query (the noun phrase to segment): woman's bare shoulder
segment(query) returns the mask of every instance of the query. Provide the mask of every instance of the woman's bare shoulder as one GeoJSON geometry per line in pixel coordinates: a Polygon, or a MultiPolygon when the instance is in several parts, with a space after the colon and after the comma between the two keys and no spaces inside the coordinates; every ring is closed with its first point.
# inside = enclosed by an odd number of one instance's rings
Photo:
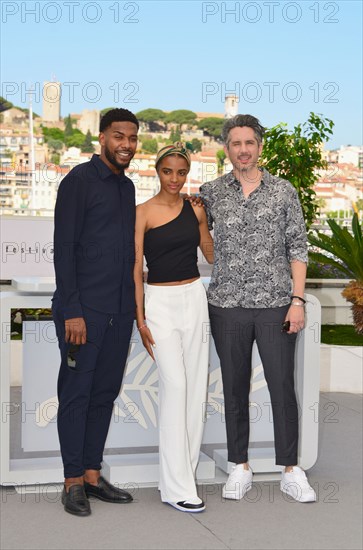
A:
{"type": "Polygon", "coordinates": [[[153,198],[152,198],[136,206],[136,213],[139,215],[143,216],[147,214],[150,210],[152,208],[153,202],[153,198]]]}

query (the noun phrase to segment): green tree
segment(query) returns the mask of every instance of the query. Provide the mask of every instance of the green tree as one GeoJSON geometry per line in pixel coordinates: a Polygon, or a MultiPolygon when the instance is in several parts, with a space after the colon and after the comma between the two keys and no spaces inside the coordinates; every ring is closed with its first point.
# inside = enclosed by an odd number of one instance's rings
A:
{"type": "Polygon", "coordinates": [[[226,154],[224,150],[225,149],[222,149],[217,151],[216,156],[217,161],[218,173],[220,176],[223,172],[224,162],[226,158],[226,154]]]}
{"type": "Polygon", "coordinates": [[[173,144],[177,142],[181,141],[181,133],[179,128],[174,129],[173,127],[172,129],[169,138],[167,142],[169,144],[173,144]]]}
{"type": "Polygon", "coordinates": [[[165,129],[164,122],[166,117],[166,113],[159,109],[150,108],[141,111],[136,114],[136,117],[142,122],[146,123],[150,132],[157,132],[161,131],[165,129]]]}
{"type": "Polygon", "coordinates": [[[152,108],[148,108],[148,109],[143,110],[136,113],[136,117],[141,121],[147,123],[149,123],[157,121],[164,121],[166,117],[166,113],[163,111],[159,109],[152,108]]]}
{"type": "Polygon", "coordinates": [[[73,135],[73,125],[72,120],[70,114],[64,120],[65,127],[64,132],[64,137],[67,138],[73,135]]]}
{"type": "Polygon", "coordinates": [[[221,134],[223,125],[225,121],[221,118],[213,117],[208,117],[203,119],[198,122],[198,128],[204,131],[208,135],[212,137],[217,140],[221,140],[221,134]]]}
{"type": "Polygon", "coordinates": [[[316,216],[317,211],[316,196],[313,186],[319,177],[318,170],[327,168],[327,164],[322,155],[322,148],[323,142],[329,139],[333,132],[334,123],[330,119],[311,113],[306,123],[296,125],[292,131],[288,130],[286,123],[281,123],[266,131],[263,151],[261,157],[262,165],[266,167],[270,173],[289,180],[297,190],[302,207],[306,224],[309,229],[316,216]]]}
{"type": "Polygon", "coordinates": [[[86,137],[80,130],[76,129],[74,129],[72,135],[68,137],[65,137],[65,143],[67,147],[74,147],[81,148],[84,142],[86,137]]]}
{"type": "Polygon", "coordinates": [[[90,130],[88,130],[84,140],[82,144],[81,145],[81,151],[84,153],[93,153],[94,151],[94,147],[92,141],[92,136],[90,130]]]}
{"type": "Polygon", "coordinates": [[[187,110],[174,110],[167,114],[165,119],[167,123],[185,124],[191,125],[195,124],[196,119],[197,115],[193,111],[187,110]]]}
{"type": "Polygon", "coordinates": [[[142,140],[142,150],[146,153],[154,154],[157,153],[158,149],[158,142],[156,139],[146,138],[142,140]]]}
{"type": "Polygon", "coordinates": [[[44,137],[44,141],[47,143],[49,139],[58,140],[64,142],[64,132],[58,128],[52,128],[42,127],[42,132],[44,137]]]}
{"type": "Polygon", "coordinates": [[[60,163],[60,154],[58,153],[53,153],[51,156],[51,163],[56,164],[54,165],[59,165],[60,163]]]}
{"type": "Polygon", "coordinates": [[[191,142],[192,151],[195,152],[193,153],[200,152],[202,149],[202,141],[196,138],[193,138],[191,142]]]}
{"type": "Polygon", "coordinates": [[[52,138],[47,141],[47,144],[49,148],[52,153],[57,153],[62,150],[64,145],[62,141],[61,140],[53,139],[52,138]]]}

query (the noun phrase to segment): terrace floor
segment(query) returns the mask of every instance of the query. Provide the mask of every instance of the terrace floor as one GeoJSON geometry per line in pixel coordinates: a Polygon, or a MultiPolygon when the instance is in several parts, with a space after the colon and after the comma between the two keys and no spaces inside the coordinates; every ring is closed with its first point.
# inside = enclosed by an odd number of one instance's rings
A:
{"type": "MultiPolygon", "coordinates": [[[[362,549],[362,395],[346,393],[322,393],[320,401],[319,451],[318,460],[308,473],[310,482],[318,492],[318,502],[301,505],[280,493],[278,481],[260,481],[255,483],[253,489],[239,502],[223,500],[221,494],[222,483],[199,486],[199,493],[206,502],[207,510],[199,514],[182,513],[161,502],[157,487],[141,487],[135,492],[133,504],[122,506],[92,501],[92,515],[86,518],[74,517],[64,512],[60,500],[60,490],[50,493],[45,485],[36,493],[17,494],[12,487],[1,488],[1,533],[0,546],[2,550],[19,549],[39,550],[48,549],[187,549],[342,549],[349,550],[362,549]],[[336,413],[333,418],[328,413],[333,402],[336,413]]],[[[226,475],[221,472],[219,478],[222,482],[226,475]]]]}

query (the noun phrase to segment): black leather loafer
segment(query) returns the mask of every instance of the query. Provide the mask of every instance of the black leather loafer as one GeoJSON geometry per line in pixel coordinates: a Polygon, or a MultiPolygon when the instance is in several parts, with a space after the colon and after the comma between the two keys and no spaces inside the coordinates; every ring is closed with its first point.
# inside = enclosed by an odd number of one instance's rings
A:
{"type": "Polygon", "coordinates": [[[84,484],[85,490],[87,497],[93,497],[97,498],[106,502],[117,503],[127,503],[132,502],[133,499],[130,493],[114,486],[101,476],[100,476],[98,480],[98,485],[96,486],[86,482],[84,484]]]}
{"type": "Polygon", "coordinates": [[[64,506],[65,511],[71,514],[79,516],[87,516],[91,514],[90,504],[86,495],[85,490],[83,485],[72,485],[67,493],[65,487],[63,488],[62,497],[62,503],[64,506]]]}

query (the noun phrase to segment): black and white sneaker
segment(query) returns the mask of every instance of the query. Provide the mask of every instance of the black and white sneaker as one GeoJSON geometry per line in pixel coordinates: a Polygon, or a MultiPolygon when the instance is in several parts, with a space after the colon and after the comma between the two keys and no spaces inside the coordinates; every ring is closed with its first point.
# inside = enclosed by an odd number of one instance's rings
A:
{"type": "Polygon", "coordinates": [[[205,510],[205,504],[200,498],[196,497],[191,499],[183,501],[175,502],[169,502],[167,503],[180,511],[186,512],[195,513],[201,512],[205,510]]]}

